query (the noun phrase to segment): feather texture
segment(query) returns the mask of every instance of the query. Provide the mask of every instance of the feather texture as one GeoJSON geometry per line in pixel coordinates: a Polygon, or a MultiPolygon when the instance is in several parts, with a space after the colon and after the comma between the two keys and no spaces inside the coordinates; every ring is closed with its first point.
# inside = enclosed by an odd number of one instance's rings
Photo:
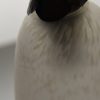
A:
{"type": "Polygon", "coordinates": [[[90,2],[87,2],[83,7],[76,12],[58,21],[50,23],[43,21],[37,16],[36,12],[32,13],[30,16],[26,16],[22,26],[20,30],[16,46],[16,67],[15,88],[15,100],[100,100],[100,19],[100,8],[98,7],[94,4],[90,2]]]}

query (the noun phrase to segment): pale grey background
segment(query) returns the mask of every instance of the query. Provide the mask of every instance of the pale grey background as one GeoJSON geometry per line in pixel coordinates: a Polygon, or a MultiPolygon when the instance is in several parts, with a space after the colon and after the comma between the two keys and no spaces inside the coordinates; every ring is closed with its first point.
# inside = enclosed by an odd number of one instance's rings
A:
{"type": "Polygon", "coordinates": [[[0,0],[0,47],[15,41],[18,33],[18,31],[20,27],[25,15],[26,15],[26,12],[29,0],[0,0]]]}

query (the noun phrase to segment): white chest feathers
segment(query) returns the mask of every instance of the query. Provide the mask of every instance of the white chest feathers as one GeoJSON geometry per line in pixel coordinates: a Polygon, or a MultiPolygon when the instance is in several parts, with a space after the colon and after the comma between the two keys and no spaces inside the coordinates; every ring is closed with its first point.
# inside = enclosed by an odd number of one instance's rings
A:
{"type": "Polygon", "coordinates": [[[16,51],[16,80],[15,84],[16,88],[16,100],[100,100],[100,60],[100,25],[100,8],[93,4],[88,2],[88,3],[84,8],[83,6],[83,11],[71,17],[66,17],[62,20],[58,22],[48,23],[41,21],[37,16],[35,12],[31,15],[26,17],[23,24],[22,28],[21,28],[17,44],[16,51]]]}

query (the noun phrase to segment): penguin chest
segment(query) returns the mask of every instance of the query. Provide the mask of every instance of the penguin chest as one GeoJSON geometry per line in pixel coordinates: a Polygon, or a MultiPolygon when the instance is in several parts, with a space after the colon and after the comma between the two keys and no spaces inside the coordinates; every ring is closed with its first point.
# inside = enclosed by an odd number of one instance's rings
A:
{"type": "Polygon", "coordinates": [[[31,66],[30,64],[32,70],[29,70],[28,74],[29,76],[32,80],[30,88],[32,98],[35,100],[67,100],[75,100],[79,99],[84,98],[84,100],[89,100],[93,97],[92,96],[95,98],[99,98],[100,96],[100,90],[99,86],[100,80],[99,75],[100,77],[100,70],[99,63],[95,62],[95,60],[92,60],[98,57],[99,59],[99,56],[97,56],[93,58],[91,58],[93,52],[96,56],[97,55],[96,52],[98,51],[90,51],[88,54],[87,50],[83,44],[82,47],[84,48],[80,48],[78,52],[77,49],[77,47],[72,54],[73,55],[65,55],[68,53],[63,54],[62,52],[63,52],[61,48],[54,48],[57,46],[52,46],[54,45],[48,43],[48,45],[44,44],[44,42],[42,42],[42,44],[38,47],[40,48],[36,47],[34,49],[34,53],[31,59],[30,61],[29,59],[29,65],[31,61],[31,66]]]}

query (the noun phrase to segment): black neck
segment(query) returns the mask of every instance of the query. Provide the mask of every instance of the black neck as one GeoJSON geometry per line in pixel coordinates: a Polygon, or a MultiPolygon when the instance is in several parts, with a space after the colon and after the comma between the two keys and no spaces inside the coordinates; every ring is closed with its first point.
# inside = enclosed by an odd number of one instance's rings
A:
{"type": "Polygon", "coordinates": [[[55,21],[59,20],[64,17],[64,16],[69,14],[77,10],[86,3],[87,0],[37,0],[37,5],[36,9],[35,9],[37,14],[42,20],[52,22],[50,21],[55,21]]]}

